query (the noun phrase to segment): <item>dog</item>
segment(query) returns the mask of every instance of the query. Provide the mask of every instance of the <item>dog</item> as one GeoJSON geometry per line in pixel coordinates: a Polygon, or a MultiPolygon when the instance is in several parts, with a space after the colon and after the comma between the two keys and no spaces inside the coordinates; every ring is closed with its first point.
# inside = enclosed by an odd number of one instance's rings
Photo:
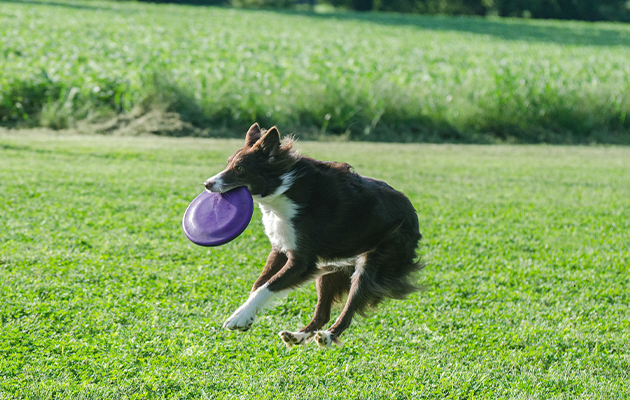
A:
{"type": "Polygon", "coordinates": [[[355,313],[362,314],[386,298],[400,299],[418,289],[412,282],[412,275],[422,267],[416,260],[416,250],[421,237],[416,211],[408,198],[382,181],[361,176],[345,163],[321,161],[306,157],[292,150],[292,139],[282,140],[276,126],[263,131],[256,122],[247,132],[244,146],[227,159],[227,168],[204,182],[207,191],[222,193],[244,185],[262,210],[264,228],[272,247],[265,266],[252,288],[248,299],[225,322],[223,327],[231,330],[248,331],[258,313],[274,299],[283,296],[293,289],[315,279],[318,299],[313,318],[308,325],[296,332],[283,331],[278,334],[287,346],[293,346],[313,340],[322,348],[341,343],[338,338],[348,328],[355,313]],[[321,330],[330,319],[331,305],[347,294],[346,304],[335,323],[326,330],[321,330]]]}

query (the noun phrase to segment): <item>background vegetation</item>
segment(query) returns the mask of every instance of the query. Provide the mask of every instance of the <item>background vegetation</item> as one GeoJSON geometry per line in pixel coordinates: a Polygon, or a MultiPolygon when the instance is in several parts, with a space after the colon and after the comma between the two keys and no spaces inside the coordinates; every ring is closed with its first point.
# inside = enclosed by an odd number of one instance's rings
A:
{"type": "Polygon", "coordinates": [[[513,17],[567,19],[594,21],[600,20],[623,21],[630,21],[630,13],[627,0],[349,0],[330,0],[332,4],[339,4],[357,10],[356,3],[358,1],[368,4],[362,8],[372,10],[391,11],[413,13],[462,15],[497,15],[507,17],[513,17]]]}
{"type": "Polygon", "coordinates": [[[259,319],[251,331],[243,334],[221,329],[222,322],[239,306],[264,262],[269,248],[258,208],[248,229],[235,241],[215,249],[195,246],[184,237],[180,222],[187,204],[202,190],[201,182],[224,167],[226,157],[243,143],[239,140],[32,135],[21,131],[0,137],[0,399],[242,398],[247,399],[395,398],[458,399],[627,399],[630,395],[630,248],[630,149],[621,147],[461,146],[297,142],[305,155],[350,162],[359,173],[381,178],[408,194],[418,212],[423,239],[419,253],[428,265],[418,277],[425,290],[404,301],[390,301],[368,318],[358,318],[343,337],[344,347],[321,351],[315,345],[286,349],[276,334],[283,329],[294,329],[309,321],[317,298],[312,284],[292,294],[259,319]]]}
{"type": "Polygon", "coordinates": [[[0,4],[0,67],[0,119],[4,125],[39,125],[62,129],[82,120],[95,122],[114,115],[141,114],[156,107],[179,115],[188,125],[206,130],[180,129],[166,134],[241,134],[252,121],[279,125],[282,132],[343,135],[368,140],[491,142],[496,140],[526,142],[579,143],[591,142],[630,143],[630,51],[630,25],[571,22],[344,13],[330,14],[241,10],[206,7],[105,2],[60,2],[4,2],[0,4]]]}
{"type": "Polygon", "coordinates": [[[568,19],[594,21],[604,20],[611,21],[630,21],[630,3],[626,0],[317,0],[166,0],[150,0],[150,2],[207,5],[230,5],[238,7],[264,7],[275,8],[279,7],[290,8],[306,4],[327,4],[340,8],[350,9],[358,11],[392,11],[406,13],[439,14],[446,15],[495,15],[509,17],[568,19]]]}

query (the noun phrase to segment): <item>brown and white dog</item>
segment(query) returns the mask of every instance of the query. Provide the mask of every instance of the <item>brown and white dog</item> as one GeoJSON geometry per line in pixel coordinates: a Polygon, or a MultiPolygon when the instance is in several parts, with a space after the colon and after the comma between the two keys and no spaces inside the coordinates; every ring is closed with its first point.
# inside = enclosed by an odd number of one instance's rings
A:
{"type": "Polygon", "coordinates": [[[268,259],[247,300],[223,325],[227,329],[245,331],[251,327],[257,313],[274,299],[315,278],[318,300],[312,321],[298,332],[282,331],[279,335],[287,345],[301,344],[313,339],[322,347],[340,343],[337,339],[350,324],[355,312],[361,313],[385,298],[402,298],[417,289],[410,280],[412,273],[421,267],[416,260],[416,248],[421,237],[416,212],[407,197],[381,181],[360,176],[346,163],[324,162],[302,156],[292,150],[291,140],[281,141],[279,131],[274,127],[265,132],[255,123],[247,133],[244,147],[229,157],[226,169],[206,181],[204,185],[210,192],[225,192],[240,186],[246,186],[262,211],[264,228],[272,246],[268,259]],[[346,305],[334,324],[326,330],[320,330],[329,321],[332,304],[347,294],[346,305]]]}

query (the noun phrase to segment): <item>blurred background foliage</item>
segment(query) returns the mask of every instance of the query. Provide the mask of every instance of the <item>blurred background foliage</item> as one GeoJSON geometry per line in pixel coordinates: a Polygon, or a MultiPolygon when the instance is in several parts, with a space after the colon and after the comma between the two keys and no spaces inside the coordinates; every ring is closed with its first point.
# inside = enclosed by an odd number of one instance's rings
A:
{"type": "MultiPolygon", "coordinates": [[[[313,13],[304,9],[312,5],[262,0],[234,0],[234,7],[201,7],[131,1],[11,0],[0,2],[0,127],[43,127],[109,134],[144,134],[211,136],[240,135],[254,120],[265,126],[280,125],[284,132],[299,132],[302,138],[338,137],[343,140],[452,142],[475,143],[513,142],[526,143],[630,143],[630,24],[468,16],[440,16],[378,12],[346,12],[318,2],[313,13]],[[240,9],[235,7],[272,7],[284,7],[271,10],[240,9]]],[[[473,0],[459,0],[462,10],[473,0]]],[[[440,12],[436,7],[425,12],[440,12]]]]}
{"type": "Polygon", "coordinates": [[[230,5],[235,7],[252,8],[290,8],[304,4],[312,6],[316,3],[330,5],[340,9],[345,9],[359,11],[379,11],[426,14],[459,15],[493,15],[507,17],[514,17],[544,19],[561,19],[595,21],[611,21],[630,22],[630,1],[626,0],[153,0],[149,2],[206,5],[230,5]]]}

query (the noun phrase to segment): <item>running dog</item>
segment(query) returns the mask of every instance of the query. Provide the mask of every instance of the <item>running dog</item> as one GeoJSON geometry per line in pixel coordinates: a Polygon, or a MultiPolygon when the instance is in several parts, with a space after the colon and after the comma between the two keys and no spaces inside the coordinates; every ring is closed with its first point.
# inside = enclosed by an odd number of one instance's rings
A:
{"type": "Polygon", "coordinates": [[[244,147],[229,157],[226,169],[206,181],[204,185],[208,191],[222,193],[238,187],[246,186],[262,211],[264,228],[273,248],[262,271],[245,302],[222,325],[229,330],[247,331],[251,326],[257,314],[275,298],[281,297],[293,289],[315,279],[318,299],[313,318],[307,326],[296,332],[282,331],[279,336],[289,346],[313,340],[322,348],[340,343],[339,337],[349,326],[354,315],[376,305],[386,297],[399,299],[418,289],[411,281],[413,273],[422,267],[416,260],[416,249],[421,236],[416,212],[408,198],[382,181],[360,176],[346,163],[320,161],[303,156],[292,150],[292,142],[289,138],[282,141],[276,126],[264,131],[255,123],[247,132],[244,147]],[[332,303],[341,300],[346,293],[347,299],[344,308],[334,324],[325,330],[321,330],[330,319],[332,303]]]}

